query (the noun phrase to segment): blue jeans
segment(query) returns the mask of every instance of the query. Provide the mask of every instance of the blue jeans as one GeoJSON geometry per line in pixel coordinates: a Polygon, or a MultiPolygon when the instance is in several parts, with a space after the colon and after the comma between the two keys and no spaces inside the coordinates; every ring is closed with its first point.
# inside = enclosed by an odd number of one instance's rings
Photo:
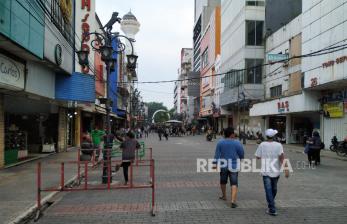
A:
{"type": "Polygon", "coordinates": [[[277,193],[277,185],[279,178],[280,177],[275,177],[275,178],[267,176],[263,176],[263,180],[265,192],[266,194],[266,198],[268,205],[269,210],[273,213],[276,212],[275,202],[275,198],[277,193]]]}

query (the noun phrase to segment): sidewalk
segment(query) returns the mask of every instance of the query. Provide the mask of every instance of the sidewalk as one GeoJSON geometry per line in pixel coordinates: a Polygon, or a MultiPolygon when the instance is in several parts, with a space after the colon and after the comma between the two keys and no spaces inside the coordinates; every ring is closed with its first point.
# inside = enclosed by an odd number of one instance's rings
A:
{"type": "MultiPolygon", "coordinates": [[[[334,159],[345,161],[347,161],[347,157],[342,157],[337,155],[336,153],[329,150],[322,150],[321,153],[321,157],[329,158],[334,159]]],[[[293,144],[284,144],[283,146],[285,151],[286,149],[292,152],[301,153],[303,153],[304,149],[304,147],[299,145],[293,144]]],[[[247,144],[252,145],[256,145],[256,141],[252,140],[247,140],[247,144]]]]}
{"type": "MultiPolygon", "coordinates": [[[[43,186],[58,186],[60,178],[59,174],[60,172],[59,166],[45,163],[51,161],[57,161],[76,160],[77,151],[74,149],[71,151],[60,153],[34,161],[29,162],[13,167],[0,170],[0,211],[1,223],[11,223],[19,216],[26,212],[27,210],[36,205],[36,194],[37,190],[36,181],[36,166],[38,161],[42,161],[42,170],[43,186]]],[[[65,165],[65,180],[67,181],[76,175],[77,167],[70,165],[65,165]]],[[[45,197],[49,194],[46,193],[41,196],[45,197]]]]}

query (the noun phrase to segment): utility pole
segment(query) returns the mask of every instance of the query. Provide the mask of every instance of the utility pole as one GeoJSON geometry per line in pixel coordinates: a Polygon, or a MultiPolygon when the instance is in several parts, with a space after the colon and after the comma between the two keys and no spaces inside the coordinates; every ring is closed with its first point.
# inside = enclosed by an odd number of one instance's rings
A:
{"type": "Polygon", "coordinates": [[[240,95],[240,80],[238,80],[238,98],[237,102],[238,108],[238,126],[239,140],[241,140],[241,125],[240,120],[241,122],[240,117],[240,101],[239,103],[240,95]]]}

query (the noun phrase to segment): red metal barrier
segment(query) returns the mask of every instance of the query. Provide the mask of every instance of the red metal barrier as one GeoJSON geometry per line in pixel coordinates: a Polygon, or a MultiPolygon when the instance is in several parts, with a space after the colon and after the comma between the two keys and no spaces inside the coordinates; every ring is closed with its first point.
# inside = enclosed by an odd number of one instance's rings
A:
{"type": "MultiPolygon", "coordinates": [[[[60,164],[60,187],[52,187],[42,188],[42,166],[41,162],[37,162],[37,208],[40,213],[42,207],[41,198],[41,192],[57,192],[66,191],[71,192],[78,191],[101,190],[131,189],[136,189],[151,188],[152,190],[151,213],[154,217],[155,213],[155,163],[152,157],[152,149],[150,148],[150,159],[138,161],[138,158],[131,162],[130,167],[130,175],[129,179],[130,181],[128,185],[111,185],[111,171],[112,165],[119,165],[123,160],[112,160],[110,156],[110,152],[108,149],[108,161],[101,161],[104,167],[104,162],[108,163],[107,164],[107,184],[93,185],[88,185],[88,168],[89,164],[92,164],[92,168],[96,168],[93,165],[93,161],[80,161],[79,156],[77,161],[67,161],[63,162],[55,161],[50,161],[46,163],[51,164],[60,164]],[[149,184],[138,184],[134,183],[133,178],[133,166],[140,167],[149,167],[150,175],[150,180],[149,184]],[[78,166],[76,178],[77,187],[70,187],[65,185],[65,164],[75,164],[78,166]],[[81,174],[81,163],[84,164],[84,172],[85,173],[81,174]],[[80,181],[83,175],[84,179],[84,185],[80,186],[80,181]]],[[[80,150],[77,151],[80,153],[80,150]]]]}

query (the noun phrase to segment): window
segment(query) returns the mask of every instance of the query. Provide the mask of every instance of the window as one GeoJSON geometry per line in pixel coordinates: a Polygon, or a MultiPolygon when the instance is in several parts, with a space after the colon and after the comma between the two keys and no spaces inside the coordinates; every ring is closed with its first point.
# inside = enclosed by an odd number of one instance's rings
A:
{"type": "Polygon", "coordinates": [[[264,22],[262,21],[248,21],[247,19],[246,24],[246,45],[253,46],[262,46],[263,44],[263,32],[264,22]]]}
{"type": "Polygon", "coordinates": [[[270,97],[277,97],[282,95],[282,85],[280,85],[270,88],[270,97]]]}
{"type": "Polygon", "coordinates": [[[203,87],[206,87],[204,86],[209,85],[209,77],[203,77],[202,79],[203,87]]]}
{"type": "Polygon", "coordinates": [[[201,62],[202,60],[202,68],[205,68],[208,64],[208,47],[203,53],[201,57],[202,57],[201,62]]]}
{"type": "MultiPolygon", "coordinates": [[[[71,46],[73,46],[74,41],[73,30],[71,25],[70,22],[65,19],[63,13],[61,9],[60,2],[59,0],[51,0],[50,4],[51,10],[51,19],[52,23],[56,26],[60,33],[61,33],[71,46]]],[[[42,4],[46,4],[44,3],[42,2],[42,4]]]]}
{"type": "Polygon", "coordinates": [[[262,83],[262,74],[263,66],[262,68],[263,60],[261,59],[246,59],[246,76],[245,74],[246,83],[253,84],[258,84],[262,83]]]}
{"type": "Polygon", "coordinates": [[[265,2],[262,0],[247,0],[246,3],[247,6],[265,6],[265,2]]]}

